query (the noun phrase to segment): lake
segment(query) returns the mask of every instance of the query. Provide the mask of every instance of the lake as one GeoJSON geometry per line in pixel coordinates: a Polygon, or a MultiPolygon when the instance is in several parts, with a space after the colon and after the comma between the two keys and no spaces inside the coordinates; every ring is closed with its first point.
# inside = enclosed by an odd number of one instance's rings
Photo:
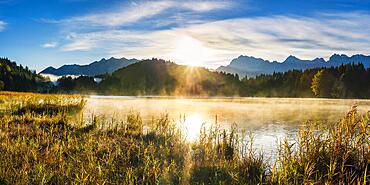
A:
{"type": "Polygon", "coordinates": [[[370,110],[370,100],[346,99],[325,99],[303,98],[185,98],[163,97],[148,97],[114,96],[89,96],[84,112],[84,116],[95,115],[101,115],[107,118],[111,118],[125,120],[127,115],[131,112],[136,112],[140,114],[145,123],[153,119],[157,118],[161,115],[166,114],[182,128],[186,134],[187,139],[191,141],[196,140],[203,123],[207,127],[216,122],[223,128],[230,128],[233,124],[237,125],[240,132],[252,132],[254,136],[254,145],[256,149],[261,150],[268,156],[274,156],[276,153],[277,142],[286,137],[292,139],[296,134],[300,127],[313,122],[323,122],[321,123],[338,122],[355,104],[360,113],[364,113],[370,110]]]}

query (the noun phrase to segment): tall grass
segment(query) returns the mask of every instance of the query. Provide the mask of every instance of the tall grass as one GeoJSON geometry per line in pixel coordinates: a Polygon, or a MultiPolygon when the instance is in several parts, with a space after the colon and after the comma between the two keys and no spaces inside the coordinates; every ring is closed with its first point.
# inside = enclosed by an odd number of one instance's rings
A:
{"type": "Polygon", "coordinates": [[[277,161],[271,181],[275,184],[314,184],[318,182],[321,184],[368,184],[370,179],[369,173],[370,167],[370,127],[369,114],[360,117],[355,109],[347,114],[340,122],[324,130],[317,130],[314,128],[308,128],[299,132],[296,139],[296,143],[289,143],[285,140],[279,147],[279,157],[277,161]]]}
{"type": "Polygon", "coordinates": [[[216,124],[210,128],[202,128],[198,139],[193,142],[187,141],[185,135],[167,115],[163,115],[147,123],[143,122],[139,114],[133,112],[124,121],[112,120],[108,123],[101,117],[93,115],[91,120],[77,119],[79,112],[84,106],[84,99],[80,96],[56,95],[45,95],[3,92],[0,96],[0,145],[0,184],[369,184],[370,141],[369,114],[359,115],[354,109],[338,123],[324,128],[312,127],[302,129],[298,134],[294,143],[283,141],[277,149],[279,153],[273,167],[262,154],[255,151],[253,147],[253,137],[243,137],[235,126],[228,130],[222,129],[216,124]]]}
{"type": "Polygon", "coordinates": [[[222,130],[216,125],[207,130],[204,126],[200,132],[200,137],[196,142],[192,144],[192,166],[190,182],[196,184],[256,184],[264,182],[266,179],[266,175],[267,163],[261,154],[257,154],[253,149],[252,136],[249,137],[249,142],[245,142],[245,138],[237,134],[237,127],[232,127],[230,131],[222,130]]]}
{"type": "MultiPolygon", "coordinates": [[[[165,117],[154,121],[154,127],[144,132],[143,123],[138,115],[133,114],[129,116],[125,122],[109,127],[100,127],[104,123],[96,116],[91,123],[79,123],[69,124],[64,107],[79,107],[81,101],[74,101],[75,96],[62,96],[63,100],[52,105],[60,108],[54,109],[52,114],[46,114],[47,110],[44,106],[49,109],[50,103],[38,104],[41,99],[37,99],[37,102],[28,102],[18,109],[23,110],[25,106],[30,108],[26,113],[19,114],[19,110],[15,110],[0,117],[0,182],[7,184],[63,184],[67,183],[90,184],[128,184],[179,183],[183,182],[185,161],[184,154],[188,153],[188,148],[179,133],[165,117]],[[35,110],[45,110],[40,112],[35,110]]],[[[53,97],[46,97],[43,102],[51,102],[53,97]]]]}

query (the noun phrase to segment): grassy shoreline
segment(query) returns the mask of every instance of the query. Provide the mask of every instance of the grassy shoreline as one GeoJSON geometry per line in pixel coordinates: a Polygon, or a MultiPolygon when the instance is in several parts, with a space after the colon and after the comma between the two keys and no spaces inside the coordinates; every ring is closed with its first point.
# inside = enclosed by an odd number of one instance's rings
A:
{"type": "Polygon", "coordinates": [[[0,113],[0,184],[188,184],[349,184],[369,184],[370,158],[370,129],[369,112],[361,115],[354,110],[345,115],[336,125],[324,127],[310,127],[300,130],[296,138],[296,143],[282,142],[277,149],[279,153],[276,161],[271,166],[262,154],[255,152],[251,142],[245,143],[234,129],[224,130],[216,126],[209,129],[201,128],[198,140],[189,143],[185,138],[184,133],[165,115],[159,117],[148,123],[144,123],[138,114],[132,113],[123,121],[117,120],[107,125],[97,116],[87,122],[77,117],[85,102],[84,97],[76,95],[52,95],[25,93],[0,92],[0,105],[7,110],[0,113]]]}

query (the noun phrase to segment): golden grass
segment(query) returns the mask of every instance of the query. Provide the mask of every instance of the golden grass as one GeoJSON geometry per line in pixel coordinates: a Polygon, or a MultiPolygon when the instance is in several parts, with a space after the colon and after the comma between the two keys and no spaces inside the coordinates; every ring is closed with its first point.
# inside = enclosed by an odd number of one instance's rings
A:
{"type": "Polygon", "coordinates": [[[2,111],[0,115],[0,184],[368,184],[369,180],[370,143],[369,114],[359,116],[354,109],[336,125],[323,128],[313,127],[302,129],[297,136],[295,143],[282,142],[278,149],[279,154],[276,162],[271,167],[262,154],[256,153],[252,146],[252,136],[246,144],[244,137],[239,135],[235,126],[229,130],[222,130],[216,125],[209,129],[202,128],[197,141],[189,143],[180,129],[165,115],[153,120],[149,123],[144,123],[138,114],[133,113],[129,115],[125,121],[114,120],[108,125],[96,115],[88,122],[81,119],[76,119],[85,102],[81,96],[58,95],[45,95],[26,93],[0,92],[0,103],[2,111]]]}

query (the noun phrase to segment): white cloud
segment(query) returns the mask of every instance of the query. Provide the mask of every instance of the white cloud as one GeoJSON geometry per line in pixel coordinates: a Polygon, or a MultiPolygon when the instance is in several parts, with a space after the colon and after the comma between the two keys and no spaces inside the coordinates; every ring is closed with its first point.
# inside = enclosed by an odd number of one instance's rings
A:
{"type": "Polygon", "coordinates": [[[304,59],[311,59],[315,57],[328,57],[334,53],[354,54],[359,53],[370,54],[370,14],[352,13],[347,16],[343,14],[331,15],[322,14],[312,17],[279,16],[232,19],[204,23],[192,24],[179,28],[173,28],[165,30],[156,30],[141,31],[116,29],[83,33],[72,33],[68,36],[66,45],[62,46],[62,50],[69,51],[83,50],[88,51],[99,51],[114,56],[142,58],[156,57],[173,60],[179,63],[190,63],[186,60],[198,60],[198,64],[213,68],[230,63],[231,59],[240,55],[251,55],[271,60],[283,61],[288,55],[295,55],[304,59]],[[198,56],[189,56],[193,54],[198,56]]]}
{"type": "Polygon", "coordinates": [[[57,42],[48,42],[50,43],[46,43],[42,44],[42,47],[45,48],[55,48],[59,45],[58,44],[57,42]]]}
{"type": "Polygon", "coordinates": [[[0,20],[0,31],[3,31],[4,30],[6,26],[6,22],[0,20]]]}
{"type": "Polygon", "coordinates": [[[231,8],[233,4],[232,5],[231,1],[187,1],[177,5],[185,9],[188,9],[194,11],[201,12],[205,12],[214,10],[231,8]]]}
{"type": "Polygon", "coordinates": [[[101,26],[118,26],[124,24],[135,22],[141,19],[153,16],[160,13],[171,6],[170,2],[164,1],[154,1],[152,2],[148,2],[141,4],[134,4],[130,7],[124,6],[120,8],[116,11],[112,13],[107,12],[103,13],[77,17],[68,20],[66,21],[78,24],[96,25],[101,26]]]}
{"type": "Polygon", "coordinates": [[[198,0],[188,1],[180,2],[182,1],[166,0],[162,0],[160,1],[151,1],[135,2],[123,5],[113,10],[97,13],[74,17],[67,19],[58,21],[52,20],[43,19],[43,21],[51,23],[61,23],[66,25],[85,26],[91,27],[94,26],[108,26],[110,27],[126,25],[132,23],[158,15],[167,11],[181,10],[194,12],[201,13],[215,10],[224,9],[232,7],[233,2],[229,1],[223,1],[219,0],[213,1],[202,1],[198,0]]]}

